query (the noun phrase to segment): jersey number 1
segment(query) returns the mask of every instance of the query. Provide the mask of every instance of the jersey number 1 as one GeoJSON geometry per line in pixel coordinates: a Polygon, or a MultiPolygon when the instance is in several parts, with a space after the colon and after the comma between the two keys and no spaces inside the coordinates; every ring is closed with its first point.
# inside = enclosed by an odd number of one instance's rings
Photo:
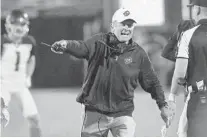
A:
{"type": "Polygon", "coordinates": [[[17,58],[16,58],[15,71],[18,71],[19,69],[20,57],[20,52],[17,51],[16,54],[17,58]]]}

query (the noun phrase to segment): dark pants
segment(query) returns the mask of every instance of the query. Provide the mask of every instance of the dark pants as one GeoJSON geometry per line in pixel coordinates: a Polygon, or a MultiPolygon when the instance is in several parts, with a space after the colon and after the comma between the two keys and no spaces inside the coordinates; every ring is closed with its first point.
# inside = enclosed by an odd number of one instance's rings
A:
{"type": "Polygon", "coordinates": [[[207,137],[207,90],[203,91],[200,91],[196,93],[196,92],[191,93],[189,103],[188,101],[187,113],[188,127],[187,132],[187,136],[190,137],[207,137]]]}

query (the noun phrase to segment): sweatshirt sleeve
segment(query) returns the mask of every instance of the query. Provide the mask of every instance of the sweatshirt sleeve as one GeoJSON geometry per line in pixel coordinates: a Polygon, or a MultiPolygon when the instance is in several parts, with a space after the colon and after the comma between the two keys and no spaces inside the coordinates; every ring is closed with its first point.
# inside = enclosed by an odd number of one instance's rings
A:
{"type": "Polygon", "coordinates": [[[161,108],[167,104],[165,100],[165,97],[164,92],[156,74],[153,68],[149,58],[145,51],[143,50],[144,51],[142,57],[141,70],[139,76],[139,82],[142,88],[147,92],[151,94],[152,100],[153,98],[156,102],[159,108],[161,108]]]}
{"type": "Polygon", "coordinates": [[[175,62],[176,60],[177,46],[178,40],[177,42],[176,33],[171,37],[170,37],[167,44],[164,48],[162,52],[162,55],[161,56],[171,61],[175,62]]]}
{"type": "Polygon", "coordinates": [[[93,54],[95,50],[95,42],[100,39],[100,35],[96,35],[94,36],[93,36],[85,41],[79,40],[67,40],[67,45],[66,50],[65,52],[70,54],[78,58],[84,58],[88,60],[93,54]]]}

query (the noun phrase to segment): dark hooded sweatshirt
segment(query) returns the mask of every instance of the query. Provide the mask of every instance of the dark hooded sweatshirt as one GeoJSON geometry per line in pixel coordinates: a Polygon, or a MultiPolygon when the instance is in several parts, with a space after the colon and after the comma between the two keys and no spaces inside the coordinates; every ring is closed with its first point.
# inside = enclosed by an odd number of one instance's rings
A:
{"type": "Polygon", "coordinates": [[[159,108],[163,107],[166,104],[163,90],[157,77],[153,69],[150,61],[145,51],[136,43],[131,40],[129,44],[122,43],[118,41],[116,37],[111,33],[107,33],[105,34],[99,34],[92,37],[86,41],[69,40],[67,45],[67,49],[65,52],[70,54],[78,58],[84,58],[88,61],[88,65],[87,74],[85,78],[81,94],[77,97],[77,101],[85,105],[87,110],[100,112],[109,116],[115,116],[132,115],[134,108],[134,104],[133,100],[134,96],[134,91],[137,87],[139,83],[145,91],[150,93],[153,99],[155,99],[157,104],[159,108]]]}

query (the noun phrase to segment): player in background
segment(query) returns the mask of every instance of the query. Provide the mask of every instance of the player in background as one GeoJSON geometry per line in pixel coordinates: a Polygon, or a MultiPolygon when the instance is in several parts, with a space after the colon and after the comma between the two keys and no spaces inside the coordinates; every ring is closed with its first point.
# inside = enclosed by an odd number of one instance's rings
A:
{"type": "Polygon", "coordinates": [[[30,129],[30,136],[34,136],[38,137],[42,135],[41,134],[39,123],[39,117],[36,105],[32,96],[29,90],[31,83],[31,78],[33,73],[35,69],[35,44],[36,46],[35,40],[32,36],[28,35],[29,29],[29,19],[28,14],[23,11],[19,9],[16,9],[11,11],[11,12],[6,18],[5,26],[7,33],[1,36],[1,75],[1,95],[5,101],[5,105],[8,106],[12,95],[14,94],[20,99],[23,115],[28,121],[30,129]]]}

